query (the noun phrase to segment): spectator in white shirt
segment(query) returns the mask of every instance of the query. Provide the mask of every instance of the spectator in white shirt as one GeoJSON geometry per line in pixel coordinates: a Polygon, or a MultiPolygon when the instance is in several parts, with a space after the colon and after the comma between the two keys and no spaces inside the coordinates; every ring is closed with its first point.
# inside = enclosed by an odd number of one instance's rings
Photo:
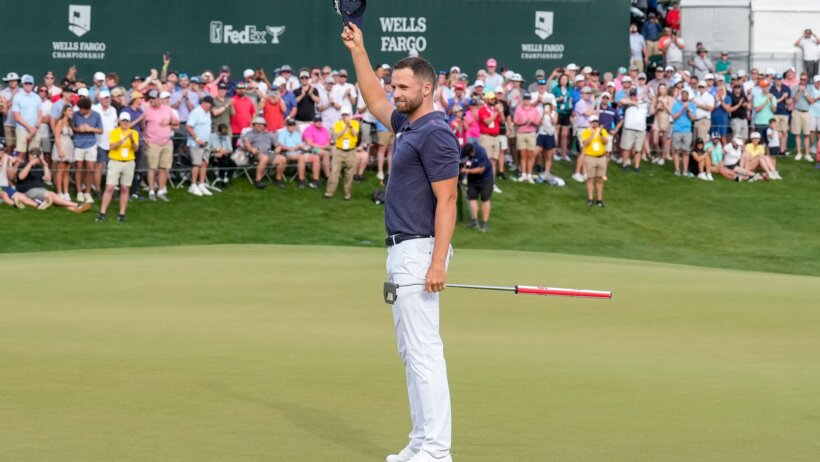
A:
{"type": "Polygon", "coordinates": [[[699,48],[695,57],[693,61],[694,71],[695,76],[700,80],[705,80],[706,74],[713,73],[714,71],[714,66],[711,60],[708,56],[708,51],[704,48],[699,48]]]}
{"type": "Polygon", "coordinates": [[[696,118],[694,125],[695,138],[699,138],[703,140],[709,139],[710,135],[711,121],[711,113],[715,107],[715,98],[707,89],[707,85],[705,81],[700,81],[697,86],[698,88],[698,95],[692,100],[696,107],[696,118]]]}
{"type": "Polygon", "coordinates": [[[111,104],[111,96],[109,90],[101,90],[97,96],[98,104],[92,106],[92,110],[98,113],[101,116],[103,132],[97,136],[97,159],[94,172],[94,183],[98,197],[102,191],[102,176],[103,170],[107,164],[109,151],[109,137],[111,133],[118,125],[117,111],[111,104]]]}
{"type": "Polygon", "coordinates": [[[820,74],[820,70],[818,68],[818,63],[820,63],[820,38],[810,29],[806,29],[801,37],[794,43],[795,47],[801,48],[803,52],[803,57],[804,69],[810,77],[812,76],[820,74]]]}

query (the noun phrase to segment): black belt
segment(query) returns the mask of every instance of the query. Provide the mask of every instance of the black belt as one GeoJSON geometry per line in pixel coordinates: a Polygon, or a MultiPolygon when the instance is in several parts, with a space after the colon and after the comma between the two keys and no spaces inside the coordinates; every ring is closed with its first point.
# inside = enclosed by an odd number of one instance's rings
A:
{"type": "Polygon", "coordinates": [[[795,109],[795,111],[805,113],[809,112],[809,110],[803,110],[795,109]]]}
{"type": "Polygon", "coordinates": [[[399,244],[404,241],[415,239],[427,238],[431,238],[435,236],[429,235],[418,235],[401,233],[397,233],[386,237],[385,242],[388,247],[399,244]]]}

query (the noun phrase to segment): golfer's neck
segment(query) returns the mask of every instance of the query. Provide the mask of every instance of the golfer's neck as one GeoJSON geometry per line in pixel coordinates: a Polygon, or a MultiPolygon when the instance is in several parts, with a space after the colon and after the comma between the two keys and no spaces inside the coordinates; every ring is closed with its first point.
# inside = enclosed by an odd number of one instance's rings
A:
{"type": "Polygon", "coordinates": [[[408,115],[409,122],[414,122],[418,119],[434,111],[434,107],[432,101],[425,100],[423,104],[413,112],[408,115]]]}

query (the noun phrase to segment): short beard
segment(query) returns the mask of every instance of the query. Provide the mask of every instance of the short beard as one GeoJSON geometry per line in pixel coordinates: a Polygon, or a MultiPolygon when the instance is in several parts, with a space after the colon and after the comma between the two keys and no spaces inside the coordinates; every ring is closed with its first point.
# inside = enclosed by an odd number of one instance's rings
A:
{"type": "Polygon", "coordinates": [[[417,110],[423,104],[424,100],[423,94],[419,93],[415,98],[411,100],[408,99],[404,101],[405,109],[398,109],[398,103],[397,108],[399,112],[407,114],[411,114],[417,110]]]}

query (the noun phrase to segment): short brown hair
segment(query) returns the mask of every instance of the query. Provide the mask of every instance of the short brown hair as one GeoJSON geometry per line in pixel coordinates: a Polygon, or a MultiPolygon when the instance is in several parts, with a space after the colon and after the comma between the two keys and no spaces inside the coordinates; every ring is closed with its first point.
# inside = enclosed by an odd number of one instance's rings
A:
{"type": "Polygon", "coordinates": [[[437,81],[436,73],[431,63],[424,59],[419,57],[407,57],[397,62],[394,66],[394,70],[409,68],[417,79],[424,83],[431,83],[435,89],[437,81]]]}

